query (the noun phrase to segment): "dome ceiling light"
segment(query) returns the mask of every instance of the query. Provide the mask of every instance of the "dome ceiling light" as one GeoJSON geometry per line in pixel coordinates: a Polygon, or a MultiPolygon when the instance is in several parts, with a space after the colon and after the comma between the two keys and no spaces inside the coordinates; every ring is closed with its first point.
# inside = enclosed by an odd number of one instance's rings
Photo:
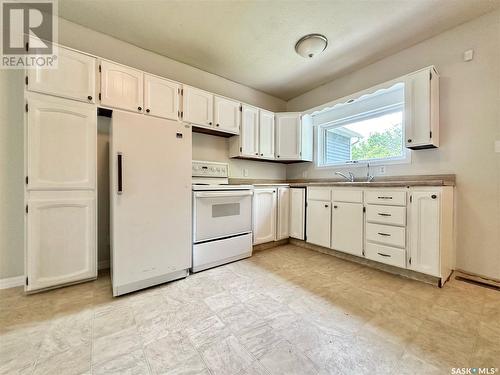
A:
{"type": "Polygon", "coordinates": [[[309,34],[304,36],[298,40],[295,46],[295,51],[301,56],[305,58],[312,58],[318,54],[322,52],[327,48],[328,42],[327,38],[323,35],[319,34],[309,34]]]}

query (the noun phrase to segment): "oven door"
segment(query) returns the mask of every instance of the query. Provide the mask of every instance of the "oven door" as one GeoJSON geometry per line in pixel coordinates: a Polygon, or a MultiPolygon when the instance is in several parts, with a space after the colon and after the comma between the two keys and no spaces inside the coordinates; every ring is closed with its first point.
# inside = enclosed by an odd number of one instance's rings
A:
{"type": "Polygon", "coordinates": [[[194,242],[197,242],[226,237],[239,234],[251,232],[252,228],[252,198],[253,192],[250,190],[235,190],[231,191],[206,191],[194,192],[194,199],[193,210],[194,214],[193,221],[194,226],[193,231],[194,242]]]}

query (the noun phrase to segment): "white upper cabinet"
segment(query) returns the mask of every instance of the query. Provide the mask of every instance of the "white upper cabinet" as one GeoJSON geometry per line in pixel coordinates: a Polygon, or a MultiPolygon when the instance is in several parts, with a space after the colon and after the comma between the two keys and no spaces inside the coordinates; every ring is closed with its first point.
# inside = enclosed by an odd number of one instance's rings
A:
{"type": "Polygon", "coordinates": [[[276,236],[276,227],[277,197],[276,188],[266,188],[262,189],[254,189],[253,206],[253,218],[254,244],[264,243],[274,241],[276,236]]]}
{"type": "Polygon", "coordinates": [[[277,204],[277,219],[276,240],[280,240],[282,239],[289,238],[289,229],[290,207],[290,188],[282,186],[278,187],[277,204]]]}
{"type": "Polygon", "coordinates": [[[183,120],[190,123],[207,127],[213,127],[213,94],[190,86],[183,86],[183,120]]]}
{"type": "Polygon", "coordinates": [[[275,157],[274,146],[275,148],[275,129],[274,114],[275,113],[263,110],[259,110],[259,157],[267,159],[274,159],[275,157]]]}
{"type": "Polygon", "coordinates": [[[171,81],[147,74],[144,74],[144,109],[146,114],[163,118],[175,120],[179,120],[179,100],[180,84],[171,81]]]}
{"type": "Polygon", "coordinates": [[[27,229],[27,271],[28,282],[26,290],[31,291],[96,277],[97,273],[96,248],[96,231],[95,198],[89,196],[83,192],[74,192],[63,197],[46,197],[30,200],[26,221],[27,229]]]}
{"type": "Polygon", "coordinates": [[[95,106],[71,100],[36,94],[28,94],[27,99],[27,109],[28,107],[26,133],[27,141],[27,164],[28,190],[68,190],[83,189],[90,190],[95,188],[96,170],[96,157],[97,115],[95,106]]]}
{"type": "Polygon", "coordinates": [[[276,157],[280,160],[300,160],[301,126],[301,113],[276,113],[276,157]]]}
{"type": "Polygon", "coordinates": [[[241,149],[236,151],[239,151],[242,156],[253,157],[258,156],[259,152],[259,109],[251,106],[243,105],[242,108],[242,119],[241,130],[239,140],[241,149]]]}
{"type": "Polygon", "coordinates": [[[313,128],[309,116],[302,117],[301,113],[275,113],[276,129],[276,159],[282,161],[313,161],[313,152],[312,148],[313,140],[313,128]]]}
{"type": "Polygon", "coordinates": [[[95,93],[96,73],[96,60],[94,57],[59,46],[58,65],[57,69],[47,69],[39,67],[27,70],[27,88],[28,90],[90,103],[96,103],[95,93]]]}
{"type": "Polygon", "coordinates": [[[439,190],[433,191],[417,191],[411,193],[412,198],[409,207],[409,219],[408,228],[409,252],[410,256],[409,263],[409,268],[422,273],[436,276],[440,276],[440,208],[441,196],[439,190]]]}
{"type": "Polygon", "coordinates": [[[241,109],[241,105],[239,102],[218,96],[214,96],[214,110],[213,114],[214,118],[214,123],[217,130],[221,130],[235,134],[239,134],[240,130],[241,109]]]}
{"type": "Polygon", "coordinates": [[[305,238],[305,188],[290,188],[290,208],[289,231],[290,237],[302,240],[306,239],[305,238]]]}
{"type": "Polygon", "coordinates": [[[439,146],[439,76],[434,67],[429,67],[408,75],[405,80],[405,125],[406,147],[413,149],[420,149],[435,148],[439,146]]]}
{"type": "Polygon", "coordinates": [[[143,72],[118,64],[103,60],[100,64],[101,68],[101,96],[100,101],[103,106],[123,109],[142,113],[143,109],[143,93],[144,89],[143,82],[143,72]]]}

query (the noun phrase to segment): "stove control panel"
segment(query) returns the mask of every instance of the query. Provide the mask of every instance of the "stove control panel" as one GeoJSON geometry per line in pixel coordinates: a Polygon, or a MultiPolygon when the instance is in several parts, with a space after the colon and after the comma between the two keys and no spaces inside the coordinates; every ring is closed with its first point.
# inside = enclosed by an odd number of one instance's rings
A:
{"type": "Polygon", "coordinates": [[[226,163],[213,162],[199,161],[192,161],[192,177],[217,177],[228,178],[228,164],[226,163]]]}

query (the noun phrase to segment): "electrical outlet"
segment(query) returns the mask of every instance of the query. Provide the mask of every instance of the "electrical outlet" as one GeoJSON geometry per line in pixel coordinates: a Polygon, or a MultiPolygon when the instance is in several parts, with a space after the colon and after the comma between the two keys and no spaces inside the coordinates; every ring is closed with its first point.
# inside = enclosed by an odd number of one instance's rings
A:
{"type": "Polygon", "coordinates": [[[474,50],[472,49],[468,49],[470,50],[466,50],[463,54],[463,60],[466,62],[472,61],[474,56],[474,50]]]}
{"type": "Polygon", "coordinates": [[[304,170],[302,173],[302,178],[307,178],[307,170],[304,170]]]}
{"type": "Polygon", "coordinates": [[[242,172],[243,170],[243,175],[244,177],[248,177],[248,173],[249,175],[248,170],[247,168],[243,168],[242,172]]]}
{"type": "Polygon", "coordinates": [[[500,153],[500,140],[496,140],[498,141],[495,141],[495,151],[496,153],[500,153]]]}
{"type": "Polygon", "coordinates": [[[385,175],[386,171],[386,167],[384,166],[379,166],[378,169],[378,174],[381,175],[385,175]]]}

